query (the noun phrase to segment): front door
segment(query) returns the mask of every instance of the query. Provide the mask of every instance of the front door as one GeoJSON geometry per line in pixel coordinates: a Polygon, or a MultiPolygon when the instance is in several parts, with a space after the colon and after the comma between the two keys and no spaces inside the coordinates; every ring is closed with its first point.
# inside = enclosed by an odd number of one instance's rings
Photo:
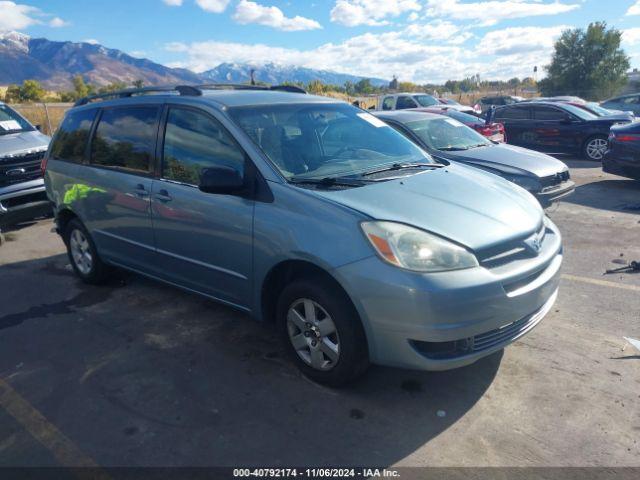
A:
{"type": "Polygon", "coordinates": [[[156,256],[150,210],[150,199],[152,180],[153,159],[156,146],[157,131],[161,108],[155,105],[141,105],[103,108],[91,144],[89,165],[83,173],[82,182],[71,185],[66,194],[78,200],[83,219],[96,243],[101,255],[106,259],[148,273],[156,263],[156,256]]]}
{"type": "Polygon", "coordinates": [[[202,170],[215,165],[227,166],[244,172],[246,155],[220,122],[204,111],[178,106],[169,106],[166,116],[160,178],[154,182],[152,192],[152,212],[156,242],[164,278],[170,281],[241,307],[248,307],[252,266],[253,200],[233,195],[203,193],[198,187],[202,170]]]}
{"type": "Polygon", "coordinates": [[[573,117],[567,112],[561,109],[551,106],[534,106],[532,110],[534,126],[534,143],[531,148],[542,152],[553,153],[570,153],[579,150],[579,142],[576,132],[576,123],[580,122],[577,118],[573,123],[573,117]]]}

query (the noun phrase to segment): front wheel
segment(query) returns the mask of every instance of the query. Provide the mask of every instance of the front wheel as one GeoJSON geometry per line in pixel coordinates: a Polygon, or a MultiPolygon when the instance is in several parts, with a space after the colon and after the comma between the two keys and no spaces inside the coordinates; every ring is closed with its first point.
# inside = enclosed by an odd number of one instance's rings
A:
{"type": "Polygon", "coordinates": [[[368,355],[365,335],[357,312],[344,292],[330,281],[321,278],[295,280],[283,290],[278,303],[277,316],[282,337],[291,358],[304,375],[319,383],[334,387],[338,387],[351,382],[364,373],[368,366],[368,355]]]}
{"type": "Polygon", "coordinates": [[[604,136],[595,136],[588,139],[585,143],[583,149],[583,155],[585,159],[595,161],[602,161],[606,152],[608,148],[608,139],[604,136]]]}

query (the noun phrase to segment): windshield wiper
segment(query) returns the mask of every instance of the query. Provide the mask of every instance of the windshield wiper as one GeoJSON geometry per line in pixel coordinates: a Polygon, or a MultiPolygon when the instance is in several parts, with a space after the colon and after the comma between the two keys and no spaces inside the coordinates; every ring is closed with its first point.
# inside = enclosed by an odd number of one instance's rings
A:
{"type": "Polygon", "coordinates": [[[485,147],[489,145],[485,143],[481,143],[483,144],[478,144],[472,145],[468,147],[470,149],[482,147],[485,147]]]}
{"type": "Polygon", "coordinates": [[[448,147],[443,147],[437,149],[440,151],[465,151],[472,147],[456,147],[450,146],[448,147]]]}
{"type": "Polygon", "coordinates": [[[300,177],[291,177],[289,180],[290,183],[295,184],[302,184],[319,185],[328,187],[335,186],[354,186],[352,187],[362,186],[365,181],[361,180],[351,180],[338,177],[310,178],[300,177]]]}
{"type": "Polygon", "coordinates": [[[406,162],[408,163],[395,163],[391,165],[377,169],[365,172],[361,174],[362,177],[372,175],[383,172],[400,170],[405,169],[421,168],[425,167],[432,168],[438,168],[446,166],[438,163],[428,163],[420,162],[412,163],[406,162]]]}

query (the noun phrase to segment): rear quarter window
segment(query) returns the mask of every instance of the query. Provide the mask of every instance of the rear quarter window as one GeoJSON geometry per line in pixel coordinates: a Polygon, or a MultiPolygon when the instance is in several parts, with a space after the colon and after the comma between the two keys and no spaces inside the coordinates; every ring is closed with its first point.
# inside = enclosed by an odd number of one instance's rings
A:
{"type": "Polygon", "coordinates": [[[96,115],[97,109],[89,109],[75,112],[71,112],[66,116],[55,137],[51,150],[53,159],[63,160],[78,163],[83,161],[92,125],[96,115]]]}

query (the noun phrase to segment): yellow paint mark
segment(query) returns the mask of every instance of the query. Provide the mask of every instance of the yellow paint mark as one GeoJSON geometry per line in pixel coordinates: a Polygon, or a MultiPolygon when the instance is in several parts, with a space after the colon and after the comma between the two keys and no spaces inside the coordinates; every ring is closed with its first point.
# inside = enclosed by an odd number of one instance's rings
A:
{"type": "Polygon", "coordinates": [[[591,278],[571,275],[569,274],[562,274],[562,278],[568,280],[596,285],[606,287],[616,288],[621,289],[633,291],[640,292],[640,286],[631,285],[591,278]]]}
{"type": "MultiPolygon", "coordinates": [[[[87,467],[93,469],[89,477],[104,480],[111,479],[108,475],[102,471],[97,463],[91,458],[85,454],[67,437],[51,423],[36,409],[7,383],[0,378],[0,406],[18,422],[39,442],[52,453],[61,466],[68,467],[87,467]]],[[[85,479],[90,472],[79,470],[77,475],[85,479]]]]}

